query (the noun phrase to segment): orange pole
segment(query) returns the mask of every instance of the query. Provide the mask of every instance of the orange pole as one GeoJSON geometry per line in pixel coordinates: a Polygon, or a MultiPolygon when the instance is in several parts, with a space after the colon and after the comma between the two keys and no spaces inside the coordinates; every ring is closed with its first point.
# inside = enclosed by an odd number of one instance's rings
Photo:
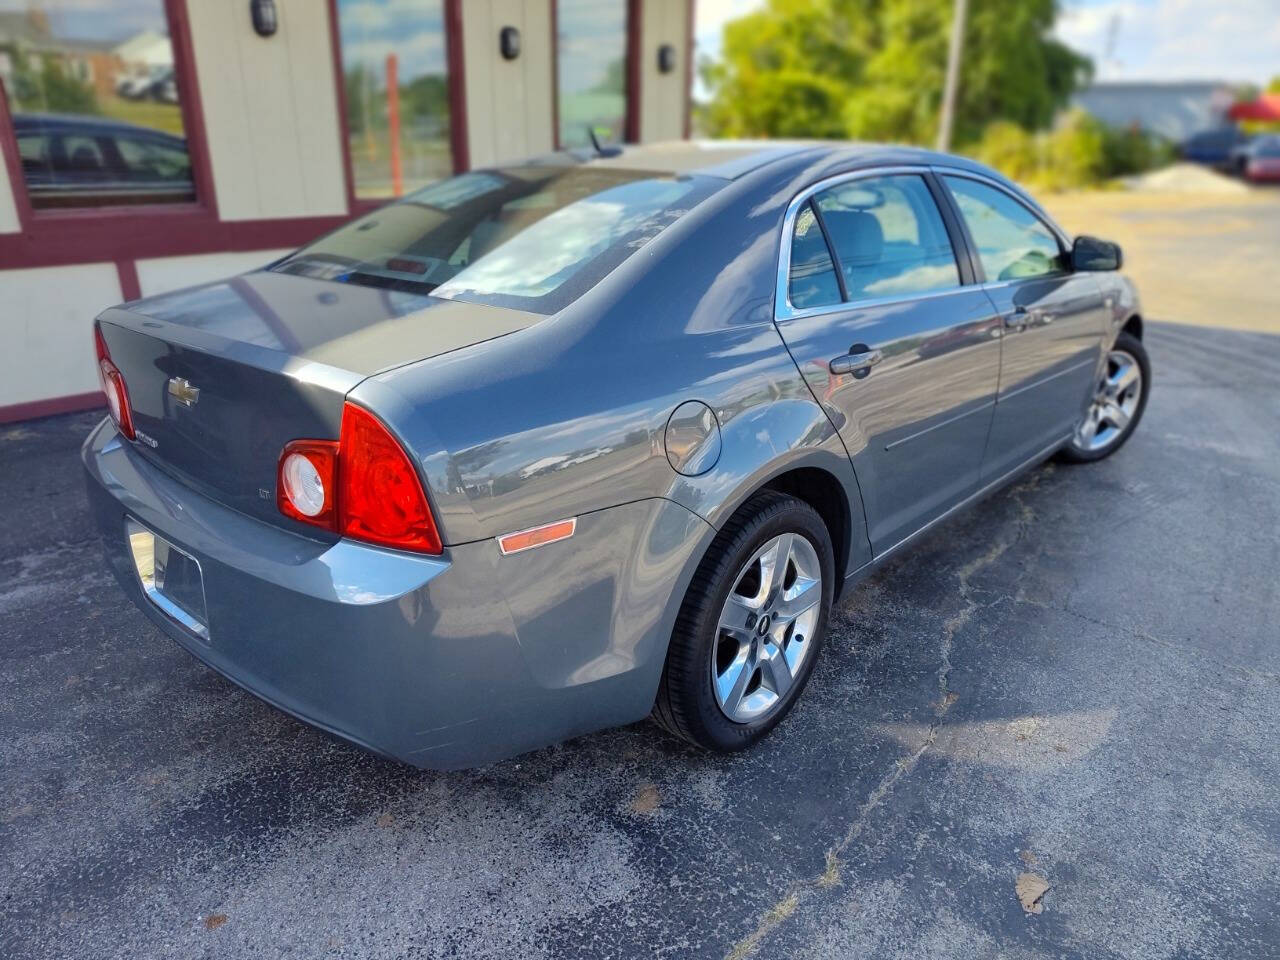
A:
{"type": "Polygon", "coordinates": [[[391,174],[393,195],[398,196],[403,195],[403,179],[400,137],[400,118],[398,80],[398,64],[396,55],[392,53],[386,57],[386,83],[390,149],[391,174]]]}

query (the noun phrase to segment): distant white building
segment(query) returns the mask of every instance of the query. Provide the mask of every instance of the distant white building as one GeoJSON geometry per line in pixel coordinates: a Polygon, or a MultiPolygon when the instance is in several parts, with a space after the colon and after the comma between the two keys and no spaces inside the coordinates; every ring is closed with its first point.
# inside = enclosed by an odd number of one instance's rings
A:
{"type": "Polygon", "coordinates": [[[147,30],[137,34],[114,47],[111,52],[132,69],[149,71],[154,68],[173,66],[172,46],[169,37],[154,31],[147,30]]]}
{"type": "Polygon", "coordinates": [[[1179,145],[1196,133],[1231,125],[1227,115],[1235,99],[1235,91],[1229,84],[1218,82],[1104,82],[1095,84],[1075,95],[1072,102],[1109,126],[1122,129],[1135,127],[1161,136],[1179,145]]]}

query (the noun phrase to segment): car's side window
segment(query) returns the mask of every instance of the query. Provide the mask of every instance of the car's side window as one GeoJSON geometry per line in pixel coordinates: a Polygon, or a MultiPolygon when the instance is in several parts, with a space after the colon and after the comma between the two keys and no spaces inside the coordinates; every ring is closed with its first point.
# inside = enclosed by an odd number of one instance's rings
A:
{"type": "Polygon", "coordinates": [[[816,195],[814,200],[837,255],[850,301],[907,295],[958,287],[961,280],[954,251],[943,220],[924,178],[914,174],[858,179],[840,183],[816,195]]]}
{"type": "Polygon", "coordinates": [[[22,168],[25,176],[48,177],[51,171],[51,163],[49,155],[49,145],[47,136],[40,134],[26,134],[18,137],[18,145],[22,168]]]}
{"type": "Polygon", "coordinates": [[[89,177],[103,177],[107,175],[109,166],[105,159],[99,142],[93,136],[65,135],[59,138],[61,148],[54,151],[54,164],[55,172],[66,175],[71,174],[89,177]]]}
{"type": "Polygon", "coordinates": [[[1065,272],[1063,252],[1056,236],[1030,209],[1004,191],[965,177],[943,176],[944,180],[956,202],[972,236],[988,281],[1006,281],[1065,272]]]}
{"type": "Polygon", "coordinates": [[[789,285],[789,302],[795,308],[808,308],[840,303],[842,299],[838,280],[826,238],[809,202],[805,202],[796,215],[791,242],[789,285]]]}
{"type": "Polygon", "coordinates": [[[145,181],[178,181],[187,182],[191,180],[190,160],[188,152],[141,138],[116,136],[115,144],[130,179],[145,181]]]}

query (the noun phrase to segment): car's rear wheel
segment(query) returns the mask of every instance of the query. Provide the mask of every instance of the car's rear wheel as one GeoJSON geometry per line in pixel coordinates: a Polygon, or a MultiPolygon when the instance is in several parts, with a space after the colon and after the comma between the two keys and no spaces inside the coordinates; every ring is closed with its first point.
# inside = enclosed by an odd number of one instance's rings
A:
{"type": "Polygon", "coordinates": [[[1150,364],[1142,342],[1130,334],[1122,332],[1109,352],[1088,410],[1069,443],[1062,451],[1063,459],[1074,462],[1090,462],[1102,459],[1117,451],[1131,436],[1145,409],[1151,381],[1150,364]]]}
{"type": "Polygon", "coordinates": [[[834,590],[834,553],[830,535],[821,517],[804,501],[772,491],[763,491],[752,498],[717,535],[690,584],[674,630],[653,715],[668,731],[708,750],[729,751],[746,748],[769,732],[791,709],[809,679],[824,637],[834,590]]]}

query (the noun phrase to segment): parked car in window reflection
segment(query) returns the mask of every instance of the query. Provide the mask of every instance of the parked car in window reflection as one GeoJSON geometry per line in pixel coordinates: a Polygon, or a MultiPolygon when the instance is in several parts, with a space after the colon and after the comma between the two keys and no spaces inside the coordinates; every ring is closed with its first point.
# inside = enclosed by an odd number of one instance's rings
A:
{"type": "Polygon", "coordinates": [[[102,117],[29,113],[14,115],[13,120],[23,174],[34,208],[151,203],[178,203],[194,201],[196,195],[186,139],[165,132],[102,117]]]}

